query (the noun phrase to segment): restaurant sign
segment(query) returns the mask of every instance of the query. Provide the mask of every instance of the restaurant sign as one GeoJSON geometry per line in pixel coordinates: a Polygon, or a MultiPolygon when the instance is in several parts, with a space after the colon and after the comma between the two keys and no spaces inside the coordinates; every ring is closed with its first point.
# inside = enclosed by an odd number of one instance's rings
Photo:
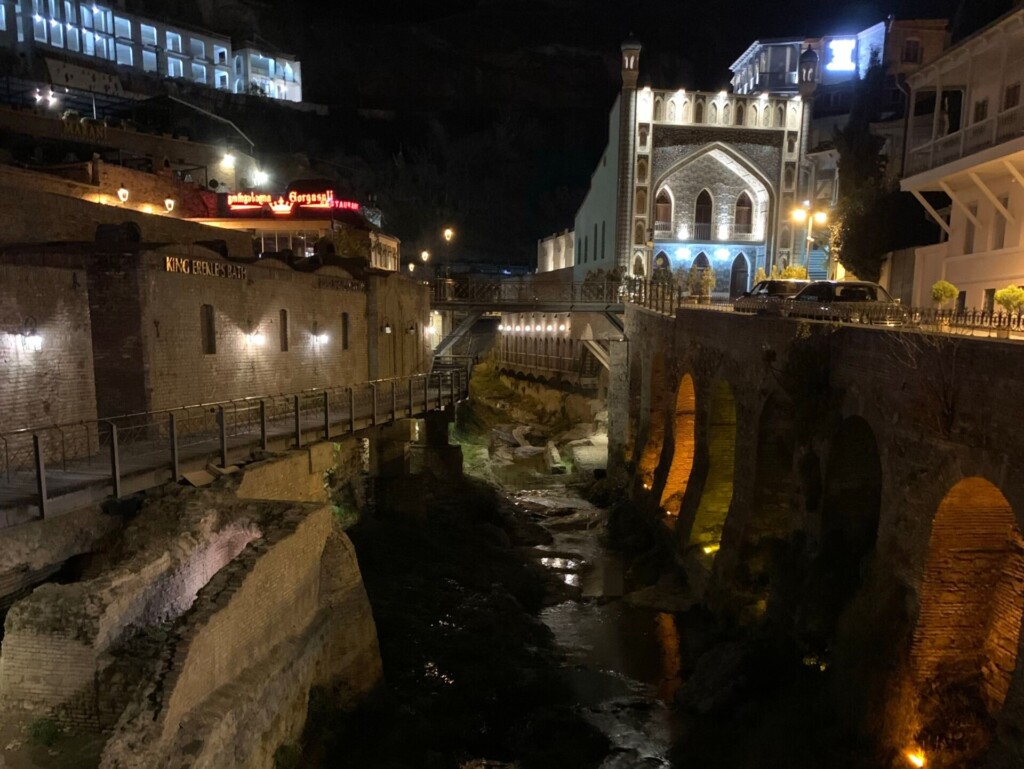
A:
{"type": "Polygon", "coordinates": [[[293,191],[286,194],[277,195],[269,193],[247,192],[227,194],[226,204],[228,212],[257,212],[267,207],[275,215],[288,215],[298,210],[342,210],[359,211],[361,207],[358,202],[335,198],[332,190],[314,192],[303,192],[293,191]]]}
{"type": "Polygon", "coordinates": [[[234,264],[228,264],[201,259],[182,257],[166,256],[165,261],[165,272],[212,277],[222,277],[232,279],[243,280],[247,279],[247,267],[234,264]]]}

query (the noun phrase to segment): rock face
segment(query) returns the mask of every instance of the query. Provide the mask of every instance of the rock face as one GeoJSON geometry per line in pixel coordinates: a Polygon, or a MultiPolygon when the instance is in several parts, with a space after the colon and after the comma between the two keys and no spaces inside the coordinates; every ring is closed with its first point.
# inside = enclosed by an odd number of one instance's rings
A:
{"type": "Polygon", "coordinates": [[[71,585],[47,585],[14,606],[8,616],[0,669],[0,710],[19,710],[90,728],[115,728],[101,761],[103,769],[273,767],[275,749],[298,738],[304,725],[310,688],[325,687],[343,705],[372,689],[382,676],[376,631],[353,548],[326,504],[238,500],[229,492],[186,491],[153,501],[125,534],[123,562],[95,579],[71,585]]]}

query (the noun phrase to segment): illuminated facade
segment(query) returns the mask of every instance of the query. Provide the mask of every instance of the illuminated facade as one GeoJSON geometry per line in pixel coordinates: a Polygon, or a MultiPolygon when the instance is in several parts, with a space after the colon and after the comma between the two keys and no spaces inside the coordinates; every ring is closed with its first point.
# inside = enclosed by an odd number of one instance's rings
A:
{"type": "Polygon", "coordinates": [[[590,190],[575,219],[574,267],[577,280],[594,270],[618,270],[631,276],[651,276],[653,270],[701,267],[715,269],[717,294],[737,295],[748,289],[757,269],[787,264],[793,256],[794,236],[786,215],[796,202],[798,169],[802,159],[806,102],[796,93],[750,95],[636,87],[640,44],[628,43],[623,46],[622,70],[623,88],[609,116],[609,143],[592,178],[590,190]]]}
{"type": "Polygon", "coordinates": [[[256,93],[272,98],[296,102],[302,101],[301,64],[295,57],[278,52],[270,53],[250,43],[234,51],[229,36],[181,26],[126,12],[122,8],[73,0],[0,0],[0,46],[47,60],[53,82],[64,82],[55,75],[55,69],[65,69],[69,60],[85,66],[99,62],[106,67],[124,68],[161,77],[185,80],[212,88],[235,93],[256,93]]]}
{"type": "Polygon", "coordinates": [[[958,288],[957,307],[1001,311],[994,303],[995,292],[1010,285],[1024,285],[1024,105],[1021,94],[1024,77],[1024,10],[1019,9],[948,50],[945,54],[909,78],[913,108],[910,118],[906,173],[901,188],[914,194],[943,231],[943,242],[916,249],[913,296],[915,305],[931,304],[931,285],[942,278],[958,288]],[[924,193],[944,193],[952,204],[946,212],[936,210],[924,193]]]}

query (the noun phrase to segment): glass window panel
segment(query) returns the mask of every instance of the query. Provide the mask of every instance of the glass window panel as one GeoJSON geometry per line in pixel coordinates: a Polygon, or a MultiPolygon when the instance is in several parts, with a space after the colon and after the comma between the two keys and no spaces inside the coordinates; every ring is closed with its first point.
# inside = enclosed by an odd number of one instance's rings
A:
{"type": "Polygon", "coordinates": [[[157,45],[157,32],[155,27],[141,23],[140,28],[140,40],[144,45],[155,46],[157,45]]]}
{"type": "Polygon", "coordinates": [[[117,64],[127,66],[133,66],[133,52],[131,46],[124,44],[118,43],[116,47],[116,58],[117,64]]]}
{"type": "Polygon", "coordinates": [[[129,19],[121,17],[115,17],[114,21],[115,37],[130,40],[132,39],[132,27],[131,22],[129,19]]]}
{"type": "Polygon", "coordinates": [[[143,70],[147,72],[156,72],[158,68],[157,57],[155,52],[149,51],[143,51],[142,58],[143,70]]]}

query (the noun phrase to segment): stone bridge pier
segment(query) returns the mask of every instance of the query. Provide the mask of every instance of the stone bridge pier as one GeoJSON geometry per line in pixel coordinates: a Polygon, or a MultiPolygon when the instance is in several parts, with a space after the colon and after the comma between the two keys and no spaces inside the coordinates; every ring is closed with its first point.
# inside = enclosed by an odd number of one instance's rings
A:
{"type": "Polygon", "coordinates": [[[609,392],[610,472],[627,481],[636,514],[659,521],[690,583],[713,606],[744,623],[768,622],[825,660],[843,706],[890,749],[922,749],[939,765],[958,766],[969,757],[983,755],[996,767],[1024,766],[1024,665],[1019,665],[1024,597],[1024,468],[1019,415],[1024,396],[1024,357],[1015,343],[898,330],[850,327],[683,309],[673,318],[630,306],[626,314],[626,344],[614,360],[609,392]],[[952,739],[949,734],[954,722],[966,737],[952,739]]]}

